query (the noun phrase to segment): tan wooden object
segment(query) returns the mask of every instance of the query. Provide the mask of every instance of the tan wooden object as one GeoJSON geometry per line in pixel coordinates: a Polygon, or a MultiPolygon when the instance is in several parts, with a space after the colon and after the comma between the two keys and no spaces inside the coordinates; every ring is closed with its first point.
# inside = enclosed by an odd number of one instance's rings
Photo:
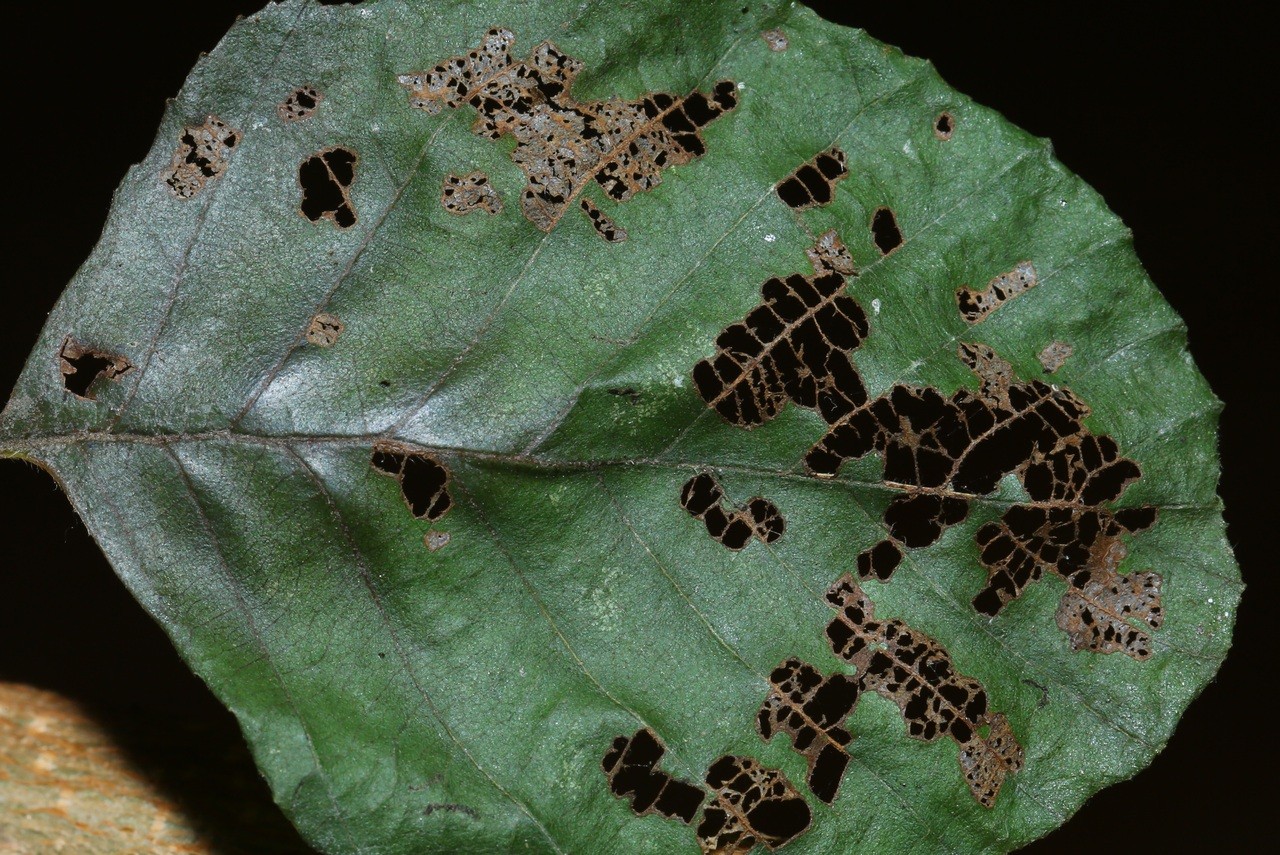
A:
{"type": "MultiPolygon", "coordinates": [[[[18,684],[0,683],[0,854],[55,853],[90,855],[129,853],[152,855],[228,855],[243,852],[307,852],[281,817],[258,790],[261,783],[228,782],[226,769],[193,769],[178,776],[206,776],[210,786],[201,795],[223,804],[199,817],[179,804],[182,794],[163,776],[148,775],[119,742],[117,734],[89,715],[76,703],[51,692],[18,684]],[[262,799],[244,799],[249,788],[262,799]]],[[[177,764],[206,765],[201,758],[180,756],[180,745],[172,757],[177,764]]]]}

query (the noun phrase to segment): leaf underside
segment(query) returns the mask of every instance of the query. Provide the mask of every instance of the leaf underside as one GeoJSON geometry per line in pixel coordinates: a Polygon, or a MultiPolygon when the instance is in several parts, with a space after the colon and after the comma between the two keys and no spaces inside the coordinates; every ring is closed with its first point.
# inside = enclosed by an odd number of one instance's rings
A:
{"type": "Polygon", "coordinates": [[[166,114],[151,153],[124,178],[101,241],[53,312],[0,421],[0,449],[39,462],[56,476],[124,581],[238,719],[279,803],[312,844],[329,852],[696,852],[699,826],[799,852],[1008,851],[1060,825],[1092,793],[1145,767],[1227,653],[1240,585],[1216,497],[1216,401],[1186,353],[1183,326],[1142,272],[1123,224],[1038,141],[946,86],[927,64],[787,3],[473,3],[368,2],[351,8],[286,1],[240,22],[196,68],[166,114]],[[995,412],[1038,382],[1044,399],[1082,403],[1072,437],[997,469],[991,486],[964,491],[962,462],[932,488],[887,475],[892,445],[921,443],[913,427],[876,428],[868,447],[833,464],[813,451],[875,402],[922,389],[995,412]],[[974,608],[1021,513],[1039,513],[1036,474],[1103,436],[1139,471],[1101,498],[1055,500],[1077,525],[1086,504],[1104,531],[1077,553],[1093,581],[1050,572],[986,609],[974,608]],[[840,306],[856,341],[744,359],[762,384],[736,398],[707,392],[694,367],[725,352],[727,330],[769,299],[771,278],[840,306]],[[871,652],[839,651],[840,631],[899,656],[930,650],[929,686],[962,686],[991,706],[927,731],[871,652]],[[844,698],[838,719],[819,726],[843,772],[820,783],[786,716],[785,674],[844,698]],[[1130,601],[1099,585],[1154,584],[1160,616],[1138,626],[1142,647],[1088,649],[1089,607],[1130,601]],[[431,68],[476,48],[468,96],[505,68],[527,88],[501,105],[422,96],[431,68]],[[864,573],[859,585],[880,623],[859,623],[826,592],[877,548],[900,552],[893,573],[864,573]],[[737,800],[725,770],[749,776],[808,825],[770,835],[737,800]],[[964,506],[925,544],[894,528],[906,495],[964,506]],[[671,788],[648,812],[626,784],[671,788]],[[636,766],[615,740],[659,753],[661,763],[636,766]],[[770,696],[783,738],[761,739],[770,696]],[[971,781],[996,768],[998,796],[971,781]],[[1153,508],[1154,525],[1125,525],[1153,508]]]}

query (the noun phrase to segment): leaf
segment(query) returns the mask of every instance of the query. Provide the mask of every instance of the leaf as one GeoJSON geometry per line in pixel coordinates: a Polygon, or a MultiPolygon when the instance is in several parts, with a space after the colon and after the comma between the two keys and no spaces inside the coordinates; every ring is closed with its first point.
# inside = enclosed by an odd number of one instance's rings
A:
{"type": "Polygon", "coordinates": [[[739,805],[714,769],[753,768],[791,804],[799,792],[812,819],[787,851],[1007,850],[1054,827],[1095,790],[1144,766],[1226,653],[1239,586],[1214,493],[1216,403],[1185,354],[1182,327],[1142,274],[1121,224],[1037,142],[944,86],[927,66],[793,8],[647,4],[644,12],[556,4],[321,7],[293,2],[243,21],[198,68],[165,118],[153,152],[125,179],[100,246],[56,308],[0,422],[0,446],[53,470],[122,577],[239,719],[278,800],[311,841],[330,851],[696,851],[696,829],[612,795],[603,763],[616,738],[651,730],[664,748],[659,771],[739,805]],[[733,79],[736,105],[700,129],[706,150],[620,204],[586,181],[578,196],[609,221],[567,209],[545,234],[517,202],[531,180],[511,161],[512,141],[472,135],[473,108],[415,111],[397,78],[473,48],[491,27],[509,28],[519,60],[548,38],[583,66],[571,88],[576,105],[713,91],[733,79]],[[826,590],[845,573],[899,552],[890,581],[861,581],[879,621],[896,620],[942,648],[956,673],[979,684],[1024,753],[987,810],[970,795],[956,739],[912,740],[891,688],[865,686],[847,720],[849,761],[831,805],[811,796],[808,758],[786,737],[763,742],[755,726],[777,665],[792,660],[862,680],[829,646],[826,590]],[[927,447],[879,424],[871,449],[820,479],[803,462],[838,420],[901,389],[936,389],[935,407],[996,401],[1042,377],[1090,409],[1074,435],[983,491],[961,497],[965,519],[920,517],[937,542],[913,547],[898,488],[885,484],[888,449],[927,447]],[[1157,507],[1150,529],[1095,537],[1079,566],[1159,575],[1163,625],[1148,631],[1150,658],[1074,650],[1056,615],[1070,588],[1052,569],[989,617],[972,606],[999,560],[979,548],[1016,529],[1010,509],[1036,507],[1027,473],[1074,471],[1075,449],[1106,435],[1142,472],[1118,497],[1066,503],[1100,519],[1157,507]],[[765,386],[779,410],[752,431],[725,422],[697,393],[693,366],[716,355],[718,335],[760,306],[772,278],[802,289],[833,276],[869,324],[858,344],[778,351],[765,386]],[[725,516],[756,521],[756,496],[785,519],[730,552],[681,503],[684,484],[711,475],[725,516]],[[794,209],[774,187],[833,147],[845,155],[848,174],[832,184],[831,202],[794,209]],[[969,326],[955,292],[980,292],[1029,261],[1038,282],[969,326]],[[441,204],[447,178],[481,172],[506,206],[459,216],[441,204]],[[1048,377],[1038,355],[1054,341],[1073,351],[1048,377]],[[830,367],[848,362],[865,391],[859,402],[830,367]]]}

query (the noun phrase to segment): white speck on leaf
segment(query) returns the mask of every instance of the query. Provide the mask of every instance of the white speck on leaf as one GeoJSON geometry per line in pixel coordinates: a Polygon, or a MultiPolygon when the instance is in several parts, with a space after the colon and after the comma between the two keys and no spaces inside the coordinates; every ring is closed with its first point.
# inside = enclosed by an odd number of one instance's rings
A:
{"type": "Polygon", "coordinates": [[[872,307],[874,315],[879,315],[881,311],[881,300],[878,298],[874,298],[871,302],[872,307]]]}

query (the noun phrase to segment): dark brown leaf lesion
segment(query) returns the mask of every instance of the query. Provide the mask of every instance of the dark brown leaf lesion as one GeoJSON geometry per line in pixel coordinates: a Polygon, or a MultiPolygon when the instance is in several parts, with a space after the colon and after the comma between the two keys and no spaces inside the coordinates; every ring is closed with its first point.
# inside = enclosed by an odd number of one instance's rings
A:
{"type": "Polygon", "coordinates": [[[164,183],[176,197],[188,200],[196,195],[211,181],[215,179],[225,171],[231,152],[241,140],[241,132],[216,116],[210,114],[202,124],[184,127],[170,165],[163,175],[164,183]]]}
{"type": "Polygon", "coordinates": [[[711,473],[699,473],[684,484],[681,493],[681,506],[692,516],[703,521],[709,535],[728,549],[736,551],[745,547],[753,537],[765,543],[774,543],[784,534],[786,526],[784,518],[774,503],[759,496],[751,498],[743,507],[726,509],[724,491],[711,473]]]}
{"type": "Polygon", "coordinates": [[[477,111],[473,132],[495,140],[507,134],[516,141],[511,157],[528,181],[519,203],[523,214],[541,231],[551,231],[592,180],[612,199],[622,202],[661,183],[663,169],[688,163],[706,152],[701,132],[708,124],[737,106],[737,90],[733,81],[719,81],[708,94],[696,90],[684,97],[659,92],[632,101],[616,97],[595,101],[577,101],[571,90],[583,65],[547,41],[536,46],[525,61],[510,55],[516,36],[507,28],[489,29],[480,45],[464,55],[453,57],[428,70],[398,75],[398,82],[408,90],[410,105],[431,114],[468,105],[477,111]]]}
{"type": "Polygon", "coordinates": [[[400,485],[403,498],[414,517],[435,522],[443,517],[452,506],[452,499],[448,489],[449,473],[443,464],[430,454],[409,446],[388,442],[375,444],[370,464],[378,471],[396,479],[400,485]]]}

